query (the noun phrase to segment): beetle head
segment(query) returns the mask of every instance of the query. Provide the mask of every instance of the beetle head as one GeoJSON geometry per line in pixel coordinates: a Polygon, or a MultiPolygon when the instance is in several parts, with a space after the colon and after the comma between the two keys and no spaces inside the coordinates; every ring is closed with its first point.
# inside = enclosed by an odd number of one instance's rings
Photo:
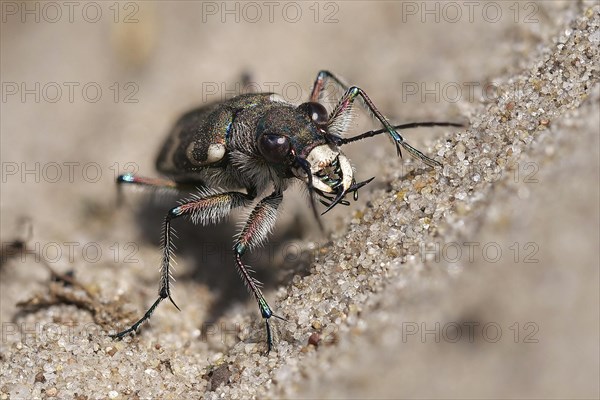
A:
{"type": "Polygon", "coordinates": [[[324,106],[315,102],[306,102],[295,108],[287,106],[274,107],[267,111],[260,120],[257,127],[257,147],[265,161],[285,176],[298,178],[306,183],[312,198],[313,191],[323,198],[322,203],[328,206],[326,212],[338,203],[350,204],[342,199],[347,193],[354,192],[369,181],[355,184],[352,167],[347,157],[343,154],[335,143],[334,136],[327,131],[331,121],[324,106]]]}

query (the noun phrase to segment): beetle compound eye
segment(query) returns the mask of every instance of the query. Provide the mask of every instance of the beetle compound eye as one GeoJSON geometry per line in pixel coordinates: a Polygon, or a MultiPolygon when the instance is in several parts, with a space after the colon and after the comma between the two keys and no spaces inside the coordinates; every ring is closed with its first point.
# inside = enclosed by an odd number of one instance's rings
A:
{"type": "Polygon", "coordinates": [[[288,137],[279,135],[271,134],[263,134],[260,138],[258,144],[259,149],[262,154],[267,161],[275,163],[283,161],[288,155],[290,150],[290,143],[288,137]]]}
{"type": "Polygon", "coordinates": [[[312,121],[319,125],[326,125],[328,121],[328,114],[326,108],[322,104],[314,102],[308,102],[298,106],[301,108],[311,117],[312,121]]]}

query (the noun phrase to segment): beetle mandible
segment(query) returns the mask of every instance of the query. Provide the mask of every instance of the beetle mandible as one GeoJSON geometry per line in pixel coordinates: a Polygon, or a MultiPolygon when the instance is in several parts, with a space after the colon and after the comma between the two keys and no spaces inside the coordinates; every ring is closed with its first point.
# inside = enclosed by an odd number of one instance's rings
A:
{"type": "Polygon", "coordinates": [[[171,225],[172,220],[184,216],[190,217],[193,222],[204,225],[221,221],[235,208],[248,206],[271,186],[273,191],[255,205],[243,227],[236,237],[233,248],[236,266],[249,290],[256,300],[261,314],[265,321],[268,351],[272,350],[273,342],[269,319],[273,317],[284,319],[274,313],[261,292],[259,283],[242,260],[243,254],[265,241],[275,225],[277,210],[283,198],[283,193],[293,180],[300,180],[307,186],[313,212],[322,230],[315,201],[316,196],[326,208],[323,215],[338,204],[350,205],[345,196],[351,194],[357,199],[358,190],[374,178],[356,182],[350,160],[340,151],[341,146],[384,133],[391,137],[399,156],[404,149],[431,167],[441,166],[440,162],[428,157],[405,141],[397,130],[427,126],[463,126],[462,124],[447,122],[427,122],[392,125],[379,111],[364,91],[356,86],[349,87],[329,71],[320,71],[313,85],[309,101],[295,107],[273,93],[252,93],[240,95],[224,102],[200,107],[185,114],[179,119],[163,146],[156,161],[157,170],[169,179],[153,179],[130,174],[119,175],[117,185],[130,184],[160,188],[182,189],[191,185],[197,188],[196,193],[169,210],[164,221],[162,258],[158,298],[140,319],[127,329],[111,336],[118,338],[137,331],[140,325],[149,319],[161,301],[168,298],[179,311],[171,293],[173,245],[174,230],[171,225]],[[358,99],[382,125],[382,129],[369,131],[350,138],[343,138],[350,125],[354,103],[358,99]],[[345,92],[330,114],[320,102],[328,81],[345,92]]]}

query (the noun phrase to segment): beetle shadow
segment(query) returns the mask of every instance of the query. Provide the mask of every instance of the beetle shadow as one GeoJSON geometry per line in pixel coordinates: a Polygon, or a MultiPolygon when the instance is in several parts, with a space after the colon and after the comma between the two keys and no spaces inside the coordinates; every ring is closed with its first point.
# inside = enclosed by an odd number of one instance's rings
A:
{"type": "MultiPolygon", "coordinates": [[[[209,288],[214,294],[213,303],[208,307],[206,323],[217,321],[236,302],[244,304],[253,297],[246,287],[236,267],[233,250],[233,237],[237,230],[235,221],[239,219],[239,214],[235,214],[236,218],[213,225],[203,226],[192,223],[188,218],[175,219],[171,224],[177,234],[174,239],[176,259],[184,259],[192,266],[185,272],[175,272],[175,276],[178,281],[192,280],[209,288]]],[[[304,276],[309,274],[311,254],[307,252],[298,252],[294,242],[305,235],[305,227],[299,215],[297,223],[289,224],[286,230],[283,226],[278,226],[263,245],[247,252],[242,259],[245,265],[249,265],[255,271],[251,274],[263,284],[263,291],[268,291],[291,281],[294,275],[304,276]]],[[[169,209],[177,204],[178,197],[170,197],[158,201],[151,199],[142,200],[136,208],[135,217],[140,239],[160,248],[162,232],[165,216],[169,209]]]]}

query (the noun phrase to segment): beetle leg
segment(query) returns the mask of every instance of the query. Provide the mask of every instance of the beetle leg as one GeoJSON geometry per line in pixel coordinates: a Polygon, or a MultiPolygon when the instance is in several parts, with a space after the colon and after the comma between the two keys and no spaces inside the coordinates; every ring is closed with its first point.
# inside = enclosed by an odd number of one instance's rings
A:
{"type": "Polygon", "coordinates": [[[329,126],[335,126],[337,120],[343,120],[350,109],[353,103],[357,98],[361,99],[377,120],[384,126],[385,130],[391,137],[396,147],[397,153],[401,158],[401,146],[412,155],[430,166],[442,166],[439,162],[430,158],[406,142],[404,139],[381,113],[376,107],[364,91],[358,87],[354,86],[347,90],[330,116],[329,126]]]}
{"type": "Polygon", "coordinates": [[[379,120],[385,128],[377,131],[370,131],[352,138],[342,140],[338,142],[338,137],[333,132],[331,135],[337,145],[342,145],[386,132],[391,136],[396,146],[398,155],[401,157],[400,146],[404,147],[411,154],[425,163],[430,166],[441,166],[441,163],[428,157],[421,152],[410,145],[404,139],[396,130],[406,129],[418,127],[443,126],[463,127],[465,125],[456,123],[436,122],[411,123],[402,125],[392,126],[382,114],[378,110],[363,90],[357,87],[349,87],[333,74],[326,70],[322,70],[318,74],[313,85],[310,101],[317,102],[321,99],[323,91],[326,86],[326,81],[331,80],[337,87],[346,91],[346,92],[330,116],[330,125],[336,118],[341,117],[346,113],[350,112],[350,107],[355,98],[359,97],[362,105],[372,112],[373,116],[379,120]]]}
{"type": "Polygon", "coordinates": [[[254,86],[257,84],[252,80],[253,78],[249,71],[244,71],[241,76],[240,82],[241,84],[241,89],[240,94],[255,93],[257,93],[254,86]]]}
{"type": "Polygon", "coordinates": [[[151,178],[143,177],[129,173],[118,175],[116,182],[119,187],[124,184],[131,184],[150,187],[157,188],[161,188],[174,189],[177,187],[177,183],[171,180],[158,178],[151,178]]]}
{"type": "Polygon", "coordinates": [[[171,180],[159,178],[149,178],[136,175],[129,173],[118,175],[116,180],[117,186],[117,205],[121,205],[123,202],[123,185],[132,185],[159,190],[163,190],[176,192],[181,189],[181,185],[171,180]]]}
{"type": "Polygon", "coordinates": [[[179,206],[172,208],[167,214],[165,218],[162,242],[163,242],[163,253],[161,267],[161,273],[159,289],[159,297],[140,319],[129,328],[111,336],[115,338],[121,338],[130,333],[137,331],[140,325],[149,319],[154,311],[163,299],[168,298],[177,309],[179,310],[171,295],[171,284],[172,278],[171,269],[174,253],[174,248],[172,238],[174,235],[174,230],[171,225],[171,221],[176,218],[183,216],[189,216],[194,223],[199,223],[203,225],[211,223],[216,223],[228,215],[233,208],[247,205],[253,198],[254,196],[238,192],[227,192],[218,194],[202,193],[182,202],[179,206]]]}
{"type": "Polygon", "coordinates": [[[257,302],[262,316],[265,320],[267,336],[267,353],[272,349],[273,343],[269,320],[271,317],[282,318],[274,314],[264,297],[260,289],[261,283],[250,274],[248,267],[243,264],[241,258],[246,251],[259,245],[265,240],[272,230],[275,224],[277,215],[277,209],[281,202],[283,197],[281,193],[276,191],[259,202],[250,214],[247,221],[235,240],[233,249],[235,254],[236,266],[248,289],[254,296],[257,302]]]}
{"type": "Polygon", "coordinates": [[[317,75],[311,93],[310,100],[308,101],[315,102],[320,102],[323,91],[326,86],[326,82],[329,80],[333,81],[336,86],[344,91],[348,90],[348,86],[340,80],[340,79],[330,72],[326,70],[321,70],[317,75]]]}

